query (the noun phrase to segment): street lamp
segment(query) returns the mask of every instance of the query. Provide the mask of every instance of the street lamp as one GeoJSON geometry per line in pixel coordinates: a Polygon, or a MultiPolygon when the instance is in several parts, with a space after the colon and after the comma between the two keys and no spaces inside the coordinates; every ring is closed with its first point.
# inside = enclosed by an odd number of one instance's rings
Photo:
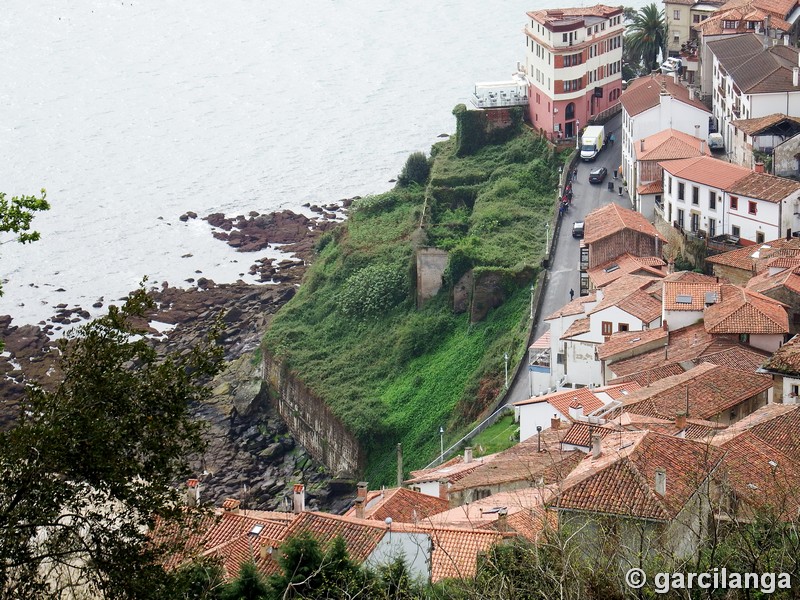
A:
{"type": "Polygon", "coordinates": [[[508,366],[509,356],[507,352],[505,354],[504,352],[505,370],[505,388],[507,391],[508,387],[508,366]]]}
{"type": "Polygon", "coordinates": [[[549,258],[550,243],[549,245],[549,223],[548,221],[545,225],[546,233],[546,247],[545,245],[546,252],[549,258]]]}
{"type": "Polygon", "coordinates": [[[439,429],[440,437],[440,464],[443,463],[443,456],[444,452],[443,443],[443,438],[444,430],[442,426],[440,426],[440,431],[439,429]]]}
{"type": "Polygon", "coordinates": [[[534,292],[535,288],[533,284],[531,284],[530,289],[531,296],[530,309],[530,319],[533,319],[534,315],[534,292]]]}
{"type": "Polygon", "coordinates": [[[580,150],[580,121],[576,119],[576,149],[580,150]]]}

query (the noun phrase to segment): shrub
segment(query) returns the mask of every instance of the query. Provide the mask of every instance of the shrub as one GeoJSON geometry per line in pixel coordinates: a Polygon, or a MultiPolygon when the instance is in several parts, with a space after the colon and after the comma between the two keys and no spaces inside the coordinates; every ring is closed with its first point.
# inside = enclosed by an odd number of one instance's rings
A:
{"type": "Polygon", "coordinates": [[[407,294],[406,278],[395,266],[384,264],[373,264],[360,270],[348,278],[339,296],[339,304],[343,313],[350,317],[368,317],[377,316],[386,312],[404,300],[407,294]]]}
{"type": "Polygon", "coordinates": [[[423,152],[415,152],[409,156],[398,179],[398,184],[404,187],[414,183],[423,185],[427,182],[431,168],[431,164],[429,160],[423,152]]]}

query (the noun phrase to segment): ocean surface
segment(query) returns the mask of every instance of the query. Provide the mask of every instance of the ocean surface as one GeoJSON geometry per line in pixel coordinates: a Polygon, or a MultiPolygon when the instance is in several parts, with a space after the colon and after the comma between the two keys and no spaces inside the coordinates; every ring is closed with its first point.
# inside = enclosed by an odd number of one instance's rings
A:
{"type": "Polygon", "coordinates": [[[411,152],[429,149],[440,134],[454,132],[453,106],[468,101],[475,82],[507,79],[524,58],[526,11],[581,3],[503,0],[488,3],[475,0],[330,0],[282,2],[253,0],[82,0],[4,0],[0,15],[0,188],[6,195],[35,194],[45,187],[52,209],[33,220],[43,239],[25,247],[4,239],[0,253],[4,294],[0,301],[0,313],[14,316],[16,324],[37,322],[53,315],[57,304],[89,308],[98,300],[117,301],[148,275],[151,284],[190,285],[184,280],[205,276],[218,282],[253,281],[246,273],[256,258],[277,253],[240,254],[214,238],[204,220],[181,222],[177,217],[188,211],[234,215],[288,208],[300,212],[304,203],[323,204],[349,197],[386,191],[411,152]]]}

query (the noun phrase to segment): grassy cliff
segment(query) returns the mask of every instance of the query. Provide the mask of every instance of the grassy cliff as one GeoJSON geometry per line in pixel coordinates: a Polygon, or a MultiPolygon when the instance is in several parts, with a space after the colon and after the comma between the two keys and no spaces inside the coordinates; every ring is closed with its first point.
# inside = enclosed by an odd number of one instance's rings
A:
{"type": "Polygon", "coordinates": [[[375,484],[393,482],[395,443],[403,443],[406,470],[421,467],[438,455],[440,424],[446,428],[445,444],[456,439],[493,402],[503,386],[503,354],[508,351],[514,363],[523,356],[530,297],[529,288],[543,254],[545,223],[552,213],[557,176],[556,158],[543,140],[525,130],[503,143],[471,150],[470,156],[460,156],[457,137],[433,146],[430,179],[425,187],[414,184],[354,202],[348,221],[321,239],[318,255],[297,295],[276,315],[265,338],[266,346],[328,403],[362,443],[369,461],[366,477],[375,484]],[[453,314],[450,297],[451,286],[469,271],[491,270],[501,274],[507,300],[479,323],[470,324],[468,314],[453,314]],[[421,309],[415,307],[415,249],[431,245],[450,251],[444,289],[421,309]]]}

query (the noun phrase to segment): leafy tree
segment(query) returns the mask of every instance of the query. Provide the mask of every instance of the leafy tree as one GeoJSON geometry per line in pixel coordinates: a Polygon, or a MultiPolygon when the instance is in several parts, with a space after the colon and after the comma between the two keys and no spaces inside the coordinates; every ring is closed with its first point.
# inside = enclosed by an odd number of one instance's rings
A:
{"type": "Polygon", "coordinates": [[[120,307],[110,306],[108,314],[81,327],[61,343],[63,380],[51,391],[31,384],[16,427],[0,434],[0,598],[98,597],[103,598],[129,598],[174,597],[175,576],[166,572],[159,562],[169,545],[153,542],[148,535],[156,521],[176,524],[185,520],[180,493],[172,485],[187,475],[187,457],[202,450],[201,424],[189,418],[188,405],[202,401],[210,393],[204,383],[221,370],[222,350],[209,342],[200,343],[188,353],[159,357],[149,340],[130,323],[153,307],[152,301],[141,288],[120,307]]]}
{"type": "Polygon", "coordinates": [[[407,186],[413,183],[424,185],[427,181],[431,168],[431,162],[423,152],[415,152],[409,156],[398,179],[398,184],[402,186],[407,186]]]}
{"type": "Polygon", "coordinates": [[[667,30],[666,19],[664,11],[659,9],[654,2],[640,9],[629,26],[624,42],[628,47],[630,57],[640,63],[646,71],[657,68],[659,55],[664,53],[667,36],[667,30]]]}
{"type": "Polygon", "coordinates": [[[238,577],[228,585],[223,594],[223,600],[267,600],[270,596],[270,590],[268,585],[258,571],[256,566],[253,562],[249,562],[242,565],[238,577]]]}
{"type": "Polygon", "coordinates": [[[175,574],[174,598],[182,600],[221,600],[224,586],[224,572],[221,565],[215,560],[199,559],[179,569],[175,574]]]}

